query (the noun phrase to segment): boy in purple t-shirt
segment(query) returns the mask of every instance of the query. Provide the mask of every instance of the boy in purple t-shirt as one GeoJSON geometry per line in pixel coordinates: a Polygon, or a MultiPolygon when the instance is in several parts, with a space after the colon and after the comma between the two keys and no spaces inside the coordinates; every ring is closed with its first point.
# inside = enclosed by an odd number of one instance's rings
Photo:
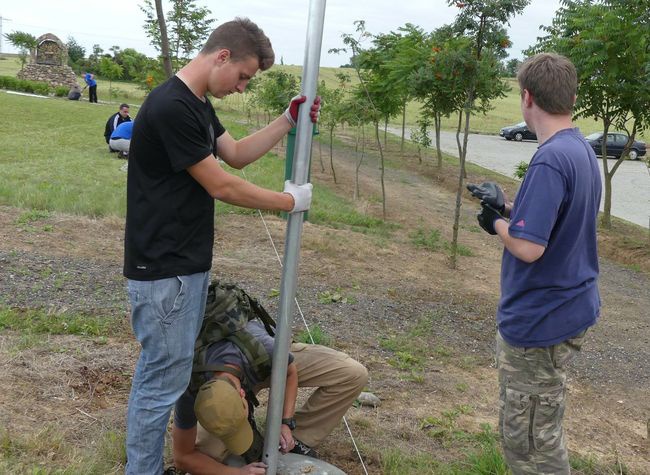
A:
{"type": "Polygon", "coordinates": [[[564,56],[543,53],[530,58],[523,63],[518,73],[522,112],[528,127],[537,134],[539,145],[513,204],[506,201],[500,189],[492,183],[468,186],[473,195],[481,199],[482,209],[478,216],[479,223],[488,233],[499,236],[504,245],[501,274],[501,297],[497,313],[497,360],[500,388],[499,432],[506,460],[514,475],[533,473],[570,474],[566,442],[562,426],[566,394],[566,366],[579,352],[587,329],[596,323],[600,307],[596,229],[602,186],[595,153],[572,123],[571,117],[577,89],[577,77],[574,65],[564,56]]]}

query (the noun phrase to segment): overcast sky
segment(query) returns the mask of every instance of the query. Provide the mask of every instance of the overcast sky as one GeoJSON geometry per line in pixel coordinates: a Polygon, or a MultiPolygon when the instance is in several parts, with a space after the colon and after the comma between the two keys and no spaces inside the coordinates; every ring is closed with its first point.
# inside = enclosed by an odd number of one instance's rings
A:
{"type": "MultiPolygon", "coordinates": [[[[116,44],[124,49],[130,47],[149,56],[155,56],[156,52],[143,31],[144,15],[139,8],[142,0],[106,0],[102,1],[56,0],[5,0],[0,7],[3,34],[18,31],[28,32],[37,37],[48,32],[56,35],[65,43],[70,35],[86,49],[86,55],[91,54],[93,44],[98,44],[105,50],[116,44]]],[[[354,33],[354,20],[366,20],[366,29],[373,34],[390,32],[407,23],[412,23],[430,31],[444,24],[452,22],[457,12],[457,8],[449,8],[444,0],[331,0],[327,1],[321,61],[321,66],[337,66],[348,62],[349,55],[327,54],[329,49],[342,47],[341,33],[354,33]]],[[[271,39],[278,63],[281,57],[285,64],[303,65],[309,0],[253,0],[229,1],[197,0],[197,5],[206,5],[212,12],[211,17],[216,19],[215,26],[238,16],[246,16],[257,23],[271,39]]],[[[533,0],[522,15],[512,19],[509,32],[513,45],[509,51],[510,57],[521,58],[521,52],[537,40],[540,25],[549,25],[558,7],[559,0],[533,0]]],[[[17,52],[6,39],[2,38],[2,52],[17,52]]],[[[169,2],[163,0],[165,12],[169,10],[169,2]]]]}

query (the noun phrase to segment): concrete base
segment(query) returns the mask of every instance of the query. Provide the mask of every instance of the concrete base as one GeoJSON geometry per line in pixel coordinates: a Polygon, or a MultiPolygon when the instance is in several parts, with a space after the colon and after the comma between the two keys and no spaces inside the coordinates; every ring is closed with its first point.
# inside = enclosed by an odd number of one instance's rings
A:
{"type": "MultiPolygon", "coordinates": [[[[336,467],[321,460],[297,454],[289,453],[279,455],[278,460],[277,474],[280,475],[346,475],[344,472],[336,467]]],[[[242,467],[246,464],[241,457],[229,456],[225,461],[228,466],[237,467],[242,467]]]]}

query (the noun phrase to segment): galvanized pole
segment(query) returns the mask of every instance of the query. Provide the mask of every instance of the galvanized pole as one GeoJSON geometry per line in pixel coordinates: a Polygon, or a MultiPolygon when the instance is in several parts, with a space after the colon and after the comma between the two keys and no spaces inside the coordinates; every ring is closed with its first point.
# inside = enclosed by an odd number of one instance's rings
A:
{"type": "MultiPolygon", "coordinates": [[[[284,400],[289,347],[291,332],[291,321],[294,311],[294,305],[297,283],[298,262],[304,213],[291,213],[288,218],[285,242],[283,272],[282,274],[277,332],[275,338],[269,400],[267,414],[263,460],[268,465],[267,474],[275,474],[277,470],[277,462],[281,423],[284,400]]],[[[310,108],[316,96],[326,0],[310,0],[301,92],[307,98],[298,115],[295,154],[293,162],[293,181],[297,184],[307,183],[311,150],[313,125],[310,118],[310,108]]]]}

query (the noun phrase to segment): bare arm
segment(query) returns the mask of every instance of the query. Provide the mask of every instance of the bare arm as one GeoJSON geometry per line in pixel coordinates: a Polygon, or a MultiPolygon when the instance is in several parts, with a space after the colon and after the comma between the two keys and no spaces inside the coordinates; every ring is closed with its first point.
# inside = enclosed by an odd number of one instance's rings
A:
{"type": "MultiPolygon", "coordinates": [[[[284,403],[283,410],[283,419],[293,418],[295,411],[295,406],[297,397],[298,385],[298,373],[296,363],[291,363],[287,369],[287,378],[286,382],[284,403]]],[[[291,431],[287,425],[282,424],[280,442],[282,452],[286,453],[293,449],[295,443],[291,431]]]]}
{"type": "Polygon", "coordinates": [[[268,190],[257,186],[227,172],[218,164],[213,155],[209,155],[208,157],[187,169],[190,174],[213,198],[218,199],[227,203],[248,208],[281,211],[291,211],[294,206],[294,199],[290,194],[268,190]]]}
{"type": "Polygon", "coordinates": [[[290,418],[294,416],[298,387],[298,373],[296,363],[291,363],[287,369],[287,378],[285,392],[285,397],[283,409],[283,418],[290,418]]]}
{"type": "Polygon", "coordinates": [[[501,219],[497,219],[494,224],[494,228],[506,248],[511,253],[516,257],[524,262],[531,263],[539,259],[543,254],[545,250],[545,247],[539,244],[523,239],[517,238],[510,236],[508,228],[508,221],[501,219]]]}
{"type": "Polygon", "coordinates": [[[265,127],[254,133],[239,140],[235,140],[227,131],[217,138],[217,154],[221,158],[229,165],[234,168],[240,169],[258,159],[270,150],[276,144],[290,131],[291,127],[287,119],[283,114],[265,127]]]}
{"type": "Polygon", "coordinates": [[[179,428],[174,424],[172,428],[173,454],[175,467],[179,470],[196,475],[264,475],[266,471],[266,465],[262,463],[253,463],[240,468],[227,466],[219,462],[211,457],[196,450],[195,442],[197,430],[196,425],[194,428],[185,430],[179,428]]]}

